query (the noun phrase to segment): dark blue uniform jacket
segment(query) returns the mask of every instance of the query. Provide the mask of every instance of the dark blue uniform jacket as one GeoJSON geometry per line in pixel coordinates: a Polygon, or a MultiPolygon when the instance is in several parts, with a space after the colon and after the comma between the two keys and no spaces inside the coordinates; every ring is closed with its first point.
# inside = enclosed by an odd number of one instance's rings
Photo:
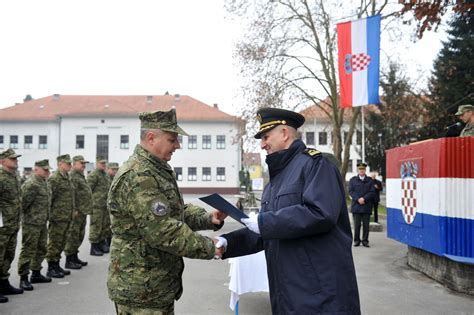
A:
{"type": "Polygon", "coordinates": [[[351,178],[349,182],[349,195],[352,197],[351,210],[352,213],[366,213],[370,214],[372,210],[373,203],[376,196],[374,184],[373,180],[370,177],[366,176],[362,182],[358,175],[351,178]],[[364,205],[358,204],[357,200],[362,197],[366,200],[364,205]]]}
{"type": "Polygon", "coordinates": [[[261,236],[245,228],[223,235],[228,241],[227,250],[223,258],[240,256],[255,253],[264,249],[266,255],[272,312],[274,314],[360,314],[359,297],[351,249],[352,237],[341,176],[337,168],[328,160],[320,155],[311,156],[305,152],[305,144],[299,140],[295,140],[289,149],[280,151],[267,156],[270,174],[270,183],[265,187],[262,198],[262,205],[259,216],[259,227],[261,236]]]}

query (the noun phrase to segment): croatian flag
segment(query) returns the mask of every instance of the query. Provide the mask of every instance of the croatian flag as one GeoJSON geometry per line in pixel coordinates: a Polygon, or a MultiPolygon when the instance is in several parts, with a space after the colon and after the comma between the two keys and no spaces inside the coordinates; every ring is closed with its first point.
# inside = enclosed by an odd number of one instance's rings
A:
{"type": "Polygon", "coordinates": [[[340,106],[343,108],[348,108],[380,103],[378,90],[379,86],[380,32],[380,24],[381,18],[379,14],[371,17],[337,24],[339,69],[340,91],[340,106]]]}

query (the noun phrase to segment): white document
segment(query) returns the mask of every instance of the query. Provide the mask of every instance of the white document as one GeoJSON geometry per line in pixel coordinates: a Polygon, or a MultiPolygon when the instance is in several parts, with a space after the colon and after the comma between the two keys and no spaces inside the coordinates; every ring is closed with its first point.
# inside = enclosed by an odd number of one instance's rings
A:
{"type": "Polygon", "coordinates": [[[3,227],[3,223],[2,212],[0,212],[0,227],[3,227]]]}

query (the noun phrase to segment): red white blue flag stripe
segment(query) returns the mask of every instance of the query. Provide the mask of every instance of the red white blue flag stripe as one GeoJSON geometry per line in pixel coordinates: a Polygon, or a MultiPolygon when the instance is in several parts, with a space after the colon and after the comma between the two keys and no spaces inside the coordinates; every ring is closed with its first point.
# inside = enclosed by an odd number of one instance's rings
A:
{"type": "Polygon", "coordinates": [[[338,56],[339,60],[338,65],[340,84],[340,107],[347,108],[372,104],[379,104],[379,70],[380,48],[380,24],[381,16],[377,15],[371,17],[337,24],[338,46],[338,56]]]}

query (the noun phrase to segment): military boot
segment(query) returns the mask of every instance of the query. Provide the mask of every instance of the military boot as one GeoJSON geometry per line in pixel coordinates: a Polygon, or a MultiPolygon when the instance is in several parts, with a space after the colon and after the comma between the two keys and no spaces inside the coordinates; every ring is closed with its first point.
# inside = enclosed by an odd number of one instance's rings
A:
{"type": "Polygon", "coordinates": [[[72,273],[68,270],[66,270],[62,268],[59,264],[59,260],[57,263],[56,261],[56,268],[66,276],[66,275],[70,275],[72,273]]]}
{"type": "Polygon", "coordinates": [[[22,275],[20,279],[20,285],[19,283],[20,288],[21,288],[26,291],[32,291],[34,288],[28,279],[28,275],[22,275]]]}
{"type": "Polygon", "coordinates": [[[4,279],[0,280],[0,294],[5,295],[11,295],[22,294],[24,290],[21,288],[16,288],[12,286],[10,284],[8,279],[4,279]]]}
{"type": "Polygon", "coordinates": [[[0,294],[0,303],[4,303],[8,302],[8,298],[0,294]]]}
{"type": "Polygon", "coordinates": [[[64,278],[64,273],[63,273],[55,267],[57,262],[59,265],[59,262],[50,261],[49,263],[48,261],[48,267],[47,276],[53,278],[64,278]]]}
{"type": "Polygon", "coordinates": [[[74,255],[69,255],[65,257],[67,258],[66,259],[65,268],[70,269],[81,269],[82,267],[82,265],[76,262],[74,258],[74,255]]]}
{"type": "Polygon", "coordinates": [[[30,277],[30,282],[33,283],[48,283],[52,281],[52,280],[50,277],[44,276],[40,273],[40,270],[34,270],[33,269],[32,274],[30,277]]]}
{"type": "Polygon", "coordinates": [[[102,239],[102,241],[98,243],[99,249],[104,253],[109,253],[109,245],[108,247],[107,242],[105,238],[103,241],[102,239]]]}
{"type": "Polygon", "coordinates": [[[82,261],[82,260],[78,258],[78,254],[76,252],[74,255],[74,261],[82,266],[87,266],[88,264],[88,262],[84,261],[82,261]]]}
{"type": "Polygon", "coordinates": [[[91,243],[91,246],[90,255],[95,256],[103,256],[104,253],[101,250],[98,245],[98,243],[91,243]]]}

